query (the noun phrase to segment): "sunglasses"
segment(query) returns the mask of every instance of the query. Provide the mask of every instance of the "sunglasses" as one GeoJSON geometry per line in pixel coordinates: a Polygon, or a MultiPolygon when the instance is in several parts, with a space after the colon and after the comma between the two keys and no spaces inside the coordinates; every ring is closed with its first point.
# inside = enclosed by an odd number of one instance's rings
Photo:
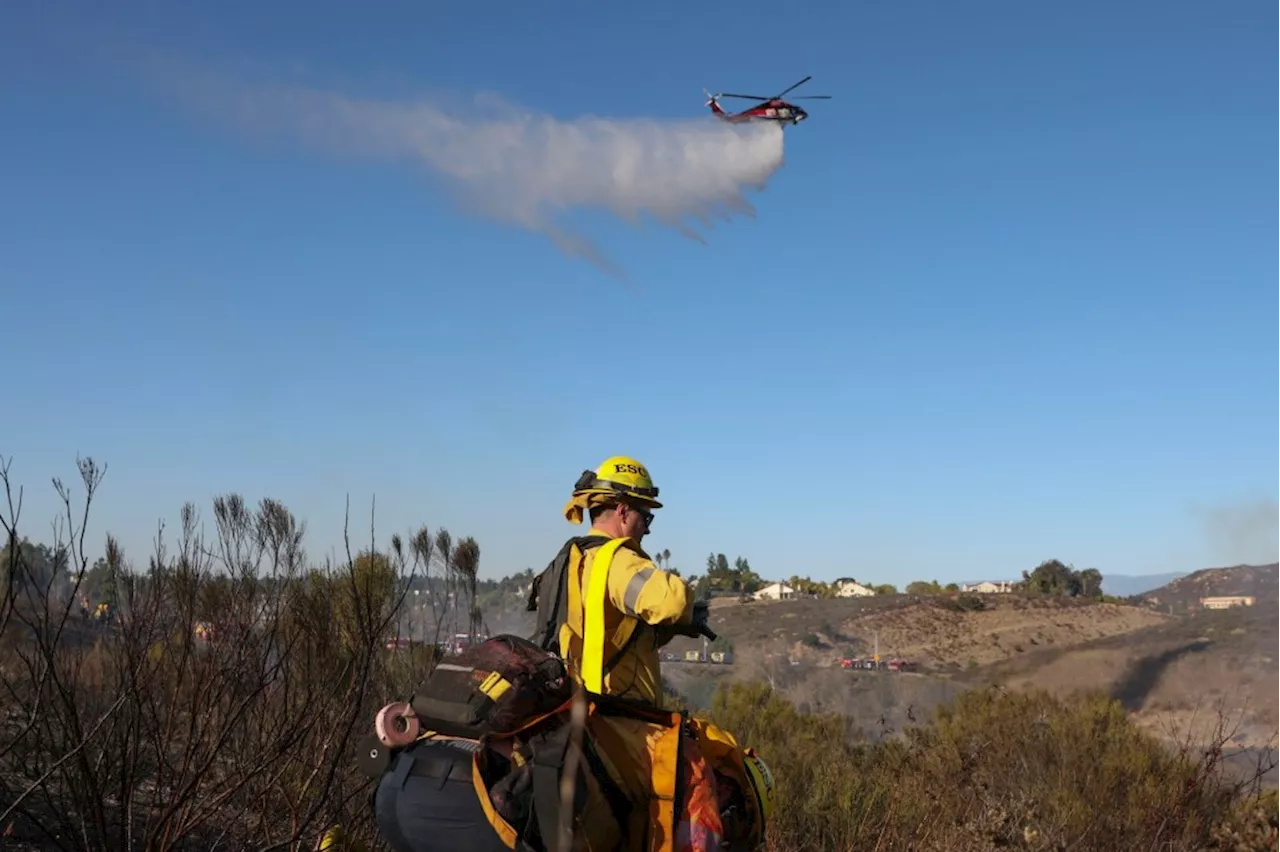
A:
{"type": "Polygon", "coordinates": [[[653,512],[648,510],[637,507],[633,505],[629,505],[629,508],[643,519],[646,530],[652,525],[655,516],[653,512]]]}

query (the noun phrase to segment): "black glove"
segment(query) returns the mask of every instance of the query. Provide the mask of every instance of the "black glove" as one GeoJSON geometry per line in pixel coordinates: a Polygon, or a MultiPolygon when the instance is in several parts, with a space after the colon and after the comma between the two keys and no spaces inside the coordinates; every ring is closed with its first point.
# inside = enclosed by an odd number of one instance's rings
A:
{"type": "Polygon", "coordinates": [[[658,637],[657,643],[658,647],[664,646],[677,636],[682,636],[693,638],[705,636],[713,642],[718,636],[708,627],[709,613],[709,602],[705,600],[698,600],[694,602],[691,622],[686,624],[665,624],[654,627],[658,637]]]}
{"type": "Polygon", "coordinates": [[[700,599],[695,601],[693,605],[692,616],[692,624],[698,628],[700,632],[707,624],[709,620],[709,601],[700,599]]]}
{"type": "Polygon", "coordinates": [[[693,603],[692,619],[690,623],[686,624],[673,625],[671,629],[674,635],[679,635],[694,638],[705,636],[714,641],[716,635],[710,629],[708,625],[709,617],[709,602],[705,600],[698,600],[693,603]]]}
{"type": "Polygon", "coordinates": [[[694,603],[692,618],[692,624],[695,629],[694,636],[702,635],[712,641],[716,641],[717,636],[709,626],[709,602],[705,600],[699,600],[694,603]]]}

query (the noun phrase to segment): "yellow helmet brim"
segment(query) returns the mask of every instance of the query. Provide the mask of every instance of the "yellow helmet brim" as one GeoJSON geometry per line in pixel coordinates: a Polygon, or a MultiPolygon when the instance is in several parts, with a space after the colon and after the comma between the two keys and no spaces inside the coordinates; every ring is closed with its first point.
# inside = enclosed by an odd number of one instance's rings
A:
{"type": "MultiPolygon", "coordinates": [[[[563,513],[567,521],[573,524],[580,524],[583,519],[584,513],[595,507],[609,504],[617,501],[621,496],[618,492],[607,489],[591,489],[575,492],[565,505],[563,513]]],[[[644,504],[653,508],[661,508],[662,504],[652,498],[628,497],[632,501],[644,504]]]]}

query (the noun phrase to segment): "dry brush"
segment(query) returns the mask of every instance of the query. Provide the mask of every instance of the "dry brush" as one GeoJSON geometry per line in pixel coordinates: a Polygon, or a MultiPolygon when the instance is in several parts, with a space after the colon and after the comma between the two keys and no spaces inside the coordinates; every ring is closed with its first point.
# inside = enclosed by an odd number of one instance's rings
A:
{"type": "Polygon", "coordinates": [[[134,571],[114,537],[106,536],[105,565],[113,606],[100,614],[78,604],[91,561],[84,529],[106,470],[88,458],[79,462],[82,498],[55,479],[63,510],[54,530],[53,559],[37,560],[21,531],[22,500],[5,463],[0,471],[5,496],[0,607],[0,830],[10,844],[69,850],[304,849],[334,821],[374,842],[368,803],[371,782],[357,771],[353,749],[380,705],[411,690],[435,657],[430,651],[387,652],[387,635],[395,633],[406,590],[413,578],[434,573],[447,584],[473,587],[480,551],[475,540],[422,529],[379,550],[371,523],[368,546],[353,554],[349,530],[344,531],[346,560],[315,565],[306,558],[304,526],[279,502],[267,499],[252,507],[235,493],[213,501],[213,533],[205,535],[196,506],[185,505],[172,543],[161,526],[145,570],[134,571]]]}

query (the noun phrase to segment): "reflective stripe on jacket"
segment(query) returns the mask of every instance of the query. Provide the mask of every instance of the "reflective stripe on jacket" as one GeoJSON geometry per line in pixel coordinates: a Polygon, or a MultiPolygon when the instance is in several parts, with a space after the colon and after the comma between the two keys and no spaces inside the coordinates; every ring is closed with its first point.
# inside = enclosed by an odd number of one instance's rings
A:
{"type": "Polygon", "coordinates": [[[567,619],[560,632],[560,652],[570,662],[589,691],[662,705],[660,661],[655,631],[643,627],[691,623],[694,597],[682,579],[657,567],[633,539],[615,539],[586,550],[580,567],[569,566],[567,619]],[[599,561],[605,569],[604,573],[595,571],[599,561]]]}

